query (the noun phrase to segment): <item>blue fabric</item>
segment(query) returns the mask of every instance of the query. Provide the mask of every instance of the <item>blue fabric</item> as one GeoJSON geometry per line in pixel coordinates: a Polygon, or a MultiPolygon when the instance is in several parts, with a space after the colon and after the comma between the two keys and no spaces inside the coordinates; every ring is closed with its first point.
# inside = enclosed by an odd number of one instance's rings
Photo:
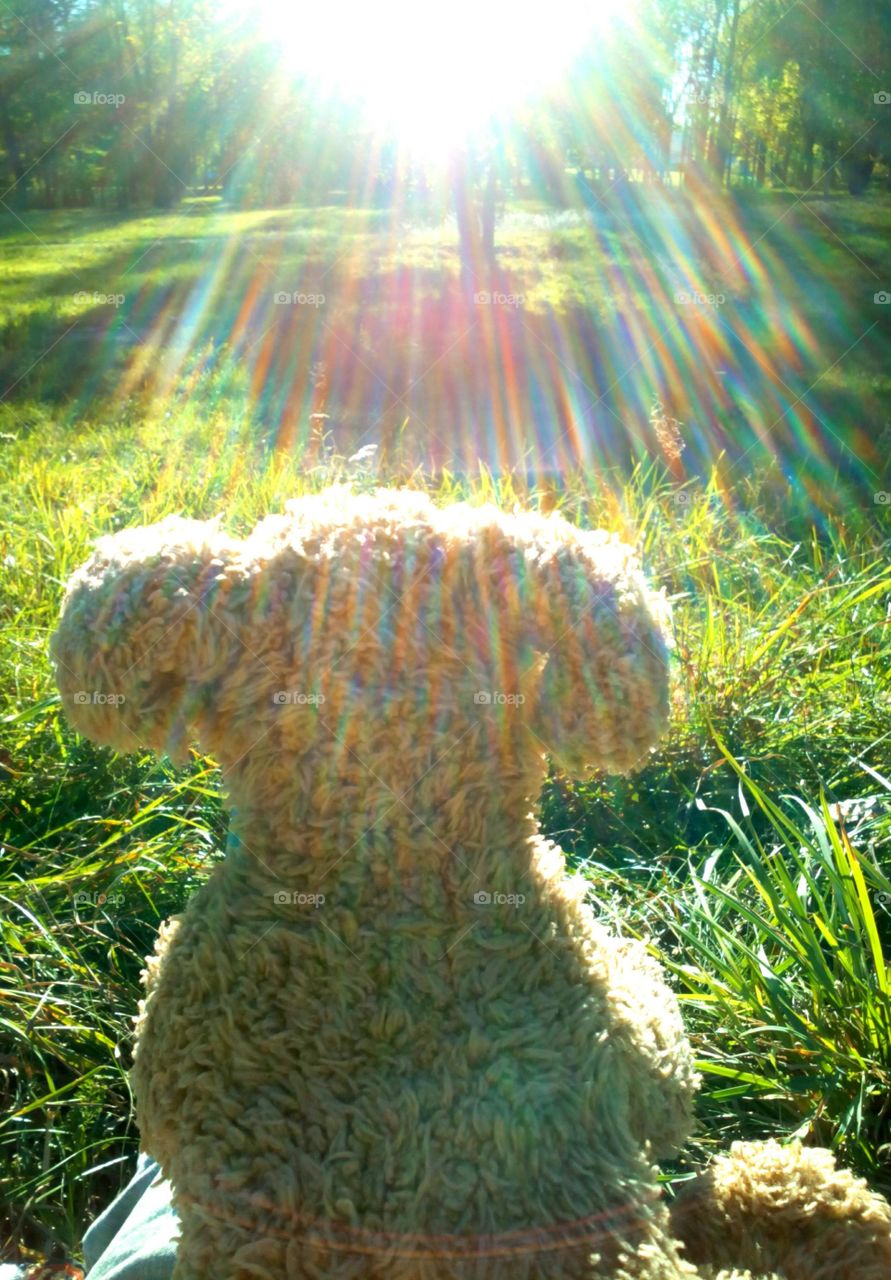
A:
{"type": "Polygon", "coordinates": [[[140,1154],[134,1176],[127,1186],[93,1223],[84,1236],[83,1247],[87,1278],[91,1280],[169,1280],[173,1273],[180,1222],[171,1202],[170,1183],[161,1177],[159,1165],[144,1154],[140,1154]]]}

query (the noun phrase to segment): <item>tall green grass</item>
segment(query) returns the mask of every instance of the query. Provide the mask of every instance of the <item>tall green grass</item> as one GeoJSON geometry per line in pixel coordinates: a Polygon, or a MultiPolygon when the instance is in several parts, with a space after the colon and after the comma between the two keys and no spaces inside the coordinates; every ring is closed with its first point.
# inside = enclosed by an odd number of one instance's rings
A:
{"type": "Polygon", "coordinates": [[[752,780],[724,748],[727,762],[739,779],[738,810],[720,809],[727,836],[702,862],[691,860],[685,882],[659,900],[659,954],[677,980],[706,1081],[702,1118],[714,1144],[719,1134],[745,1119],[747,1128],[783,1136],[793,1131],[806,1140],[835,1148],[843,1159],[887,1186],[891,1137],[891,992],[887,951],[891,928],[891,882],[882,866],[878,846],[888,847],[891,782],[880,776],[871,819],[860,826],[857,848],[838,809],[832,810],[824,792],[815,804],[800,795],[775,796],[752,780]]]}
{"type": "MultiPolygon", "coordinates": [[[[891,899],[888,746],[891,735],[890,541],[879,512],[865,509],[817,532],[804,509],[794,519],[769,508],[756,476],[729,486],[721,475],[681,490],[656,463],[620,483],[581,473],[561,488],[509,476],[413,476],[396,462],[390,479],[429,485],[437,497],[561,507],[576,521],[613,528],[640,545],[650,572],[674,602],[675,662],[672,725],[664,744],[631,779],[550,777],[542,799],[545,824],[590,878],[592,901],[619,929],[645,938],[670,971],[684,1004],[703,1076],[702,1129],[689,1160],[738,1136],[799,1133],[831,1145],[880,1186],[891,1187],[888,1142],[891,899]]],[[[46,653],[64,582],[99,533],[174,512],[217,515],[240,532],[294,494],[339,478],[364,487],[379,480],[372,463],[330,457],[310,469],[271,452],[250,426],[214,409],[213,385],[178,410],[175,434],[163,412],[65,429],[40,413],[0,445],[0,560],[5,566],[0,593],[0,789],[0,1197],[6,1238],[41,1245],[47,1229],[75,1248],[88,1220],[126,1178],[136,1148],[127,1078],[140,969],[161,918],[180,908],[220,854],[226,822],[215,762],[196,756],[181,773],[147,755],[120,759],[75,737],[61,716],[46,653]]]]}

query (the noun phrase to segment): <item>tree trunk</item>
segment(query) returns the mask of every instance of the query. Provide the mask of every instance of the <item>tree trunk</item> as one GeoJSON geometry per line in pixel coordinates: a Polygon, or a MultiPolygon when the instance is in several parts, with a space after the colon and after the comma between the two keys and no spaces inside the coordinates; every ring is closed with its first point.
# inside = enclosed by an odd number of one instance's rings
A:
{"type": "Polygon", "coordinates": [[[481,248],[484,260],[489,265],[493,265],[495,260],[495,232],[497,197],[497,178],[494,160],[494,156],[491,156],[486,186],[483,195],[481,214],[481,248]]]}
{"type": "Polygon", "coordinates": [[[29,183],[24,162],[22,158],[15,129],[9,111],[8,99],[4,95],[0,99],[0,135],[9,160],[15,182],[15,188],[8,193],[9,198],[8,203],[21,207],[27,204],[29,183]]]}
{"type": "Polygon", "coordinates": [[[735,71],[735,63],[741,0],[733,0],[733,6],[730,31],[721,88],[722,95],[715,138],[713,162],[713,172],[719,181],[726,181],[729,185],[734,133],[731,104],[735,71]]]}
{"type": "Polygon", "coordinates": [[[811,189],[814,184],[814,154],[815,138],[812,130],[808,129],[804,132],[802,162],[802,184],[806,191],[811,189]]]}
{"type": "Polygon", "coordinates": [[[453,156],[450,168],[450,182],[458,230],[462,276],[468,281],[474,281],[481,273],[486,274],[495,262],[495,230],[498,182],[494,154],[490,153],[485,187],[479,196],[476,190],[476,165],[473,157],[465,150],[453,156]]]}
{"type": "MultiPolygon", "coordinates": [[[[823,194],[824,198],[828,198],[831,194],[831,189],[833,172],[835,165],[834,157],[825,167],[823,175],[823,194]]],[[[832,155],[834,156],[834,147],[832,155]]],[[[826,149],[827,154],[829,149],[826,149]]]]}
{"type": "Polygon", "coordinates": [[[473,203],[473,184],[470,159],[466,152],[453,155],[451,163],[450,183],[458,231],[462,275],[472,279],[477,255],[477,241],[473,203]]]}

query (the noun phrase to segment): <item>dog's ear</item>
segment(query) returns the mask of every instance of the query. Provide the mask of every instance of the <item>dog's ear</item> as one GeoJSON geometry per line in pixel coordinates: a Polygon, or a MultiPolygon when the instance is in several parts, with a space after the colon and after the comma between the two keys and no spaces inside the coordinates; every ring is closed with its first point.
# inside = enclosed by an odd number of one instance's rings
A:
{"type": "Polygon", "coordinates": [[[227,638],[214,613],[241,574],[237,544],[212,524],[172,517],[152,526],[129,529],[100,538],[90,559],[70,578],[64,598],[60,623],[50,643],[56,678],[67,717],[78,730],[95,741],[125,751],[146,745],[181,762],[201,714],[204,696],[221,648],[227,648],[227,638]]]}
{"type": "Polygon", "coordinates": [[[592,766],[620,773],[632,768],[658,740],[667,722],[669,698],[668,603],[648,587],[632,550],[615,537],[598,531],[582,531],[557,514],[531,521],[525,543],[518,604],[527,619],[522,631],[532,649],[545,659],[530,705],[526,707],[526,723],[559,764],[575,775],[592,766]]]}

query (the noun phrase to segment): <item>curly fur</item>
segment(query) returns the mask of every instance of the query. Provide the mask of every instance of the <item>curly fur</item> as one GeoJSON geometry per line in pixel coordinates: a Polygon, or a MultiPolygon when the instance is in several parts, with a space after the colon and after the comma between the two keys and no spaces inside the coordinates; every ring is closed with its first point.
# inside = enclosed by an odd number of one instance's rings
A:
{"type": "Polygon", "coordinates": [[[734,1143],[728,1156],[718,1157],[706,1173],[687,1186],[672,1207],[672,1226],[677,1237],[684,1241],[689,1258],[704,1266],[720,1267],[729,1258],[759,1274],[774,1268],[788,1280],[887,1280],[891,1275],[891,1208],[883,1198],[870,1191],[864,1181],[837,1167],[830,1151],[805,1148],[797,1141],[786,1147],[771,1143],[734,1143]]]}
{"type": "MultiPolygon", "coordinates": [[[[143,1144],[170,1176],[183,1225],[176,1280],[278,1280],[330,1276],[396,1280],[607,1277],[611,1280],[679,1280],[699,1274],[682,1257],[660,1198],[654,1160],[675,1150],[688,1136],[697,1081],[676,1001],[641,945],[613,939],[596,925],[556,846],[541,837],[533,814],[550,752],[568,768],[629,769],[659,737],[667,716],[666,612],[622,543],[551,517],[457,504],[441,509],[411,490],[359,495],[340,489],[295,501],[240,542],[210,525],[176,519],[104,538],[69,586],[53,648],[59,687],[72,723],[95,740],[126,750],[139,743],[180,756],[192,740],[219,759],[233,808],[228,855],[161,938],[147,969],[133,1078],[143,1144]]],[[[748,1253],[714,1259],[705,1248],[704,1264],[749,1266],[748,1253]]]]}

